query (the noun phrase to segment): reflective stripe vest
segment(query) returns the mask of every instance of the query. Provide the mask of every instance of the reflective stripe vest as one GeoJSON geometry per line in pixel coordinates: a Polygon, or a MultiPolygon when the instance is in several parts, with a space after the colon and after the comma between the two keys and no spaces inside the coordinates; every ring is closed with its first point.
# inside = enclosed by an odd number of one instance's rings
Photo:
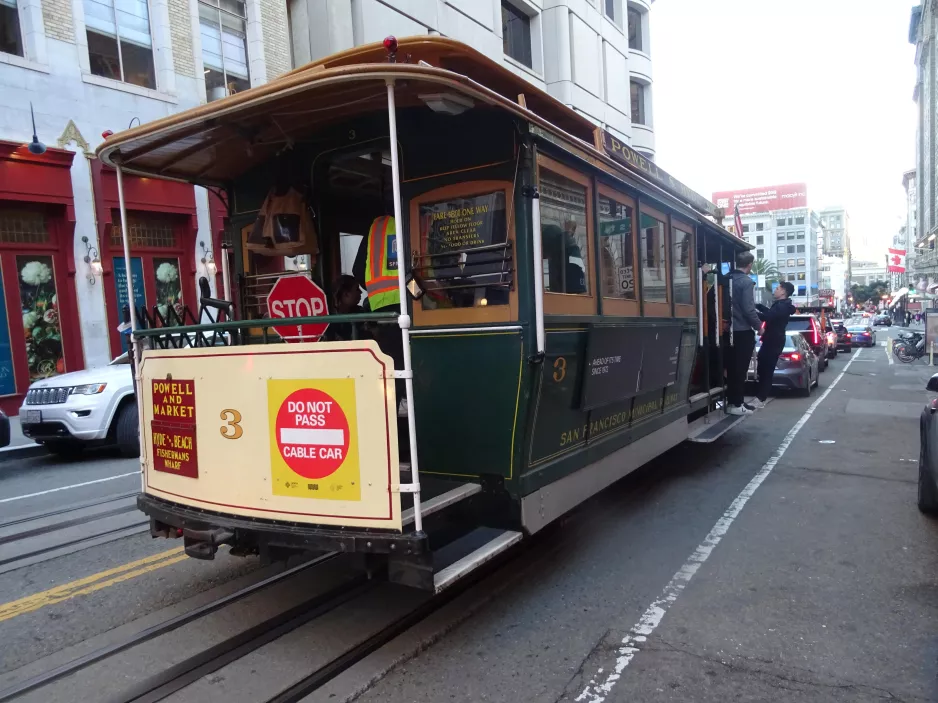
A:
{"type": "Polygon", "coordinates": [[[365,276],[366,290],[371,311],[375,311],[388,306],[401,304],[398,277],[398,253],[395,220],[390,216],[383,216],[375,219],[368,233],[366,271],[365,276]]]}

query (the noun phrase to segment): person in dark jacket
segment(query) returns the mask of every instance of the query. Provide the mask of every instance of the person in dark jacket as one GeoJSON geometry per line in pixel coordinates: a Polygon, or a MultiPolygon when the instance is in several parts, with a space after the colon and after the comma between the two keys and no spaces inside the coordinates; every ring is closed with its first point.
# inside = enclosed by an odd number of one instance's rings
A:
{"type": "Polygon", "coordinates": [[[794,291],[793,283],[785,281],[779,283],[773,292],[775,300],[771,308],[761,305],[755,305],[760,318],[765,324],[762,336],[762,344],[758,354],[757,370],[758,380],[756,397],[750,406],[754,409],[763,408],[772,384],[774,373],[779,357],[785,345],[787,323],[795,310],[790,298],[794,291]]]}
{"type": "Polygon", "coordinates": [[[731,304],[727,321],[732,327],[732,336],[728,333],[723,335],[724,357],[727,380],[727,413],[735,415],[748,415],[753,411],[744,404],[744,392],[746,379],[755,344],[755,331],[761,324],[754,302],[754,290],[755,283],[749,275],[755,258],[751,252],[745,251],[738,254],[736,258],[736,268],[729,273],[728,280],[731,293],[731,304]]]}

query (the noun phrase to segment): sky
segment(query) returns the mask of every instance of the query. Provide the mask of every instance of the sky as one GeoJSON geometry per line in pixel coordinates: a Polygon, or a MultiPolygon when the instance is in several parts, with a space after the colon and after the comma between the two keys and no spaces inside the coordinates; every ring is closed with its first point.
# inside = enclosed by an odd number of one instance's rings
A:
{"type": "Polygon", "coordinates": [[[901,174],[915,167],[916,106],[913,99],[915,47],[907,42],[912,1],[897,0],[655,0],[651,15],[652,95],[657,164],[708,199],[712,192],[806,181],[809,206],[815,209],[842,204],[848,211],[855,259],[882,260],[893,236],[905,222],[906,204],[901,174]]]}

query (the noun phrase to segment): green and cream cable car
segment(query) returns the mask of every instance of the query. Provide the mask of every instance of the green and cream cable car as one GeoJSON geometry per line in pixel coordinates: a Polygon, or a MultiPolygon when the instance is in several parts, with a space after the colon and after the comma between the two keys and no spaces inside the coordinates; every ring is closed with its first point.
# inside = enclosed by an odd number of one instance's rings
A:
{"type": "Polygon", "coordinates": [[[121,174],[181,180],[216,190],[228,206],[223,295],[204,290],[198,326],[151,326],[141,311],[132,311],[143,479],[138,505],[151,519],[151,534],[183,539],[190,556],[211,559],[221,544],[237,553],[279,558],[301,550],[364,553],[387,564],[390,580],[437,591],[683,440],[710,441],[739,419],[723,416],[720,341],[713,331],[722,295],[711,292],[703,270],[729,262],[748,245],[717,224],[723,213],[613,136],[503,67],[457,41],[418,36],[360,47],[300,68],[266,85],[111,136],[97,152],[121,174]],[[369,231],[392,216],[396,225],[396,306],[337,314],[336,286],[367,283],[369,231]],[[448,542],[456,556],[434,566],[434,552],[448,542]]]}

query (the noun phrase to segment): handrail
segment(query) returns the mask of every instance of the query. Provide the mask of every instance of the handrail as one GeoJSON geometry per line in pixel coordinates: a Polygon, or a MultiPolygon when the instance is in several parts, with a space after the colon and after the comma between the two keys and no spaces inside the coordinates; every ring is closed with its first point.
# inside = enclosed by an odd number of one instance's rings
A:
{"type": "Polygon", "coordinates": [[[354,313],[306,317],[228,321],[219,323],[140,329],[134,332],[134,336],[138,338],[185,334],[199,332],[234,331],[245,329],[276,327],[288,325],[312,325],[326,323],[343,323],[372,322],[397,323],[398,313],[354,313]]]}

